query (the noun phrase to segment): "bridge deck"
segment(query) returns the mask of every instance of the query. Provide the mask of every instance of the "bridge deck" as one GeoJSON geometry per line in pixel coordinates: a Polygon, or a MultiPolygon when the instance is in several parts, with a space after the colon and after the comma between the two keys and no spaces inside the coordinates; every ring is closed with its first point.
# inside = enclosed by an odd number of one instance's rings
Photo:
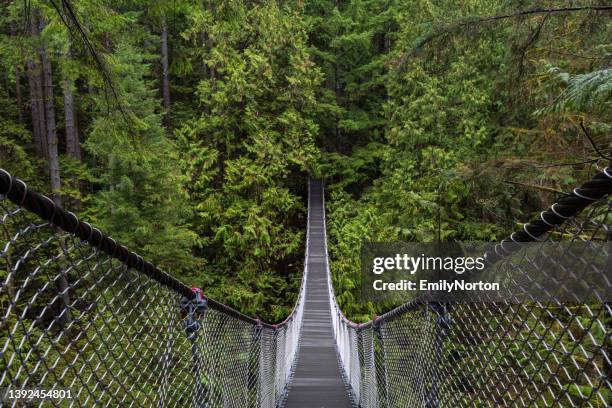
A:
{"type": "Polygon", "coordinates": [[[347,408],[352,406],[344,383],[341,377],[337,355],[335,351],[325,266],[324,225],[323,201],[322,197],[323,191],[322,182],[312,181],[309,201],[310,221],[310,235],[308,265],[308,279],[306,285],[306,296],[302,332],[297,365],[287,400],[286,408],[347,408]]]}

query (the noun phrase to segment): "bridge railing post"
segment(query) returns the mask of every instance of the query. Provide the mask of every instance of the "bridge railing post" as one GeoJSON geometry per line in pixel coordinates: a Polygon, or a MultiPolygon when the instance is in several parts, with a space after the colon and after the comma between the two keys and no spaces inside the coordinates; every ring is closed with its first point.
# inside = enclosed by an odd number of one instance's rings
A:
{"type": "Polygon", "coordinates": [[[358,337],[358,347],[360,370],[360,387],[361,385],[360,399],[358,402],[358,407],[371,408],[378,408],[375,382],[376,378],[374,346],[373,332],[369,329],[362,329],[360,324],[357,329],[358,337]]]}
{"type": "Polygon", "coordinates": [[[359,400],[356,402],[358,406],[363,406],[363,401],[365,396],[364,381],[366,375],[365,370],[365,362],[366,358],[364,354],[364,349],[363,334],[360,328],[358,326],[355,331],[357,336],[357,358],[359,370],[358,374],[359,376],[360,393],[359,400]]]}
{"type": "Polygon", "coordinates": [[[279,378],[279,357],[278,359],[279,340],[278,331],[275,326],[272,335],[272,348],[270,365],[273,371],[272,372],[273,384],[272,389],[273,397],[272,401],[277,402],[280,396],[280,391],[278,388],[279,378]]]}
{"type": "Polygon", "coordinates": [[[206,309],[207,302],[200,289],[194,288],[195,297],[191,300],[183,296],[180,301],[181,316],[183,320],[183,325],[188,338],[191,344],[192,363],[195,386],[195,391],[193,395],[193,408],[208,408],[205,382],[204,377],[203,363],[198,346],[197,340],[201,325],[197,318],[197,315],[203,315],[206,309]]]}
{"type": "Polygon", "coordinates": [[[377,383],[378,399],[378,406],[381,408],[392,408],[390,401],[388,385],[387,359],[386,356],[384,335],[382,325],[376,317],[373,321],[372,327],[378,343],[378,347],[374,347],[376,379],[377,383]]]}
{"type": "Polygon", "coordinates": [[[440,407],[439,383],[441,366],[443,362],[444,342],[449,333],[452,326],[452,318],[449,312],[450,308],[448,304],[435,302],[427,306],[432,308],[435,313],[436,317],[434,338],[433,365],[430,378],[428,382],[429,384],[426,394],[425,408],[436,408],[440,407]]]}
{"type": "Polygon", "coordinates": [[[249,362],[247,386],[248,392],[248,402],[249,406],[254,408],[259,406],[260,394],[260,364],[261,342],[261,338],[263,327],[260,321],[257,325],[253,326],[253,330],[249,354],[249,362]]]}

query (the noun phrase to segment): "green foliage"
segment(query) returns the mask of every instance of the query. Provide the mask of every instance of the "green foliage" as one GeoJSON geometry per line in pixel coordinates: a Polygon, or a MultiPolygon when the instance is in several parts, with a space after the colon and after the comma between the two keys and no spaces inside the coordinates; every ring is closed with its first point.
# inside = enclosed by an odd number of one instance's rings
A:
{"type": "Polygon", "coordinates": [[[31,134],[22,123],[19,123],[17,110],[19,107],[12,103],[9,97],[4,90],[0,87],[0,162],[5,169],[10,172],[18,172],[23,174],[23,178],[35,178],[36,168],[30,159],[32,153],[27,147],[31,141],[31,134]]]}
{"type": "Polygon", "coordinates": [[[582,179],[588,170],[565,166],[540,166],[596,159],[586,132],[602,153],[610,152],[610,116],[609,23],[601,12],[535,14],[486,21],[480,17],[509,14],[541,4],[531,1],[369,0],[281,2],[125,0],[116,1],[76,0],[72,3],[94,50],[108,72],[100,72],[86,45],[70,33],[57,10],[47,2],[4,2],[0,8],[0,66],[4,75],[0,87],[0,159],[3,165],[41,191],[50,191],[47,158],[36,158],[27,62],[39,58],[43,44],[51,62],[64,204],[179,277],[243,311],[270,320],[281,320],[290,310],[298,288],[304,240],[306,174],[327,177],[332,268],[339,301],[350,316],[362,320],[388,306],[359,303],[358,252],[363,240],[497,240],[551,199],[536,187],[562,190],[582,179]],[[64,85],[73,92],[83,158],[68,157],[64,85]],[[165,20],[168,33],[172,108],[161,109],[160,29],[165,20]],[[41,19],[40,34],[24,31],[23,14],[41,19]]]}
{"type": "MultiPolygon", "coordinates": [[[[332,198],[328,201],[330,248],[335,286],[341,306],[350,317],[360,319],[383,312],[389,305],[359,305],[359,247],[366,241],[413,241],[500,240],[514,228],[516,220],[526,221],[554,197],[538,191],[539,186],[565,190],[588,177],[584,169],[561,166],[544,166],[598,158],[579,126],[583,122],[595,144],[604,152],[609,152],[610,109],[609,48],[604,36],[608,25],[600,14],[531,15],[482,25],[480,17],[514,13],[515,6],[492,1],[474,0],[458,4],[452,1],[407,0],[389,4],[392,24],[384,25],[385,36],[393,40],[390,49],[375,49],[369,56],[368,66],[382,60],[390,69],[387,74],[374,76],[381,85],[367,98],[378,101],[377,108],[369,110],[369,114],[378,114],[382,105],[386,121],[378,130],[383,136],[378,143],[365,143],[355,136],[338,153],[328,154],[323,169],[331,179],[332,198]],[[577,27],[588,27],[590,35],[581,34],[577,27]]],[[[363,50],[375,45],[375,37],[363,37],[363,28],[347,16],[365,15],[371,25],[377,20],[360,1],[348,1],[326,19],[316,21],[319,28],[342,15],[342,35],[330,44],[360,44],[355,47],[363,50]]],[[[358,86],[345,85],[336,101],[343,112],[352,111],[351,98],[362,98],[358,86]]],[[[339,77],[351,78],[355,70],[339,65],[339,77]]],[[[359,67],[360,61],[352,60],[352,67],[359,67]]],[[[530,4],[523,4],[517,9],[528,9],[530,4]]],[[[321,41],[315,36],[312,41],[317,46],[321,41]]]]}
{"type": "Polygon", "coordinates": [[[557,97],[555,103],[546,111],[572,110],[582,112],[596,109],[601,112],[610,111],[612,102],[612,69],[606,68],[582,74],[572,75],[566,72],[562,72],[560,68],[556,67],[551,67],[549,73],[553,76],[566,87],[557,97]]]}
{"type": "MultiPolygon", "coordinates": [[[[592,145],[605,154],[610,153],[611,110],[610,21],[605,12],[534,13],[500,19],[488,17],[555,5],[553,1],[441,0],[311,0],[294,2],[258,1],[75,0],[71,2],[92,48],[71,34],[52,3],[36,0],[25,2],[13,0],[0,4],[0,165],[43,192],[49,192],[50,158],[37,156],[32,91],[44,53],[54,70],[46,84],[53,88],[64,205],[190,285],[202,287],[209,296],[270,322],[286,318],[295,300],[303,265],[306,175],[326,178],[329,246],[333,282],[340,305],[349,318],[363,322],[395,305],[362,303],[360,296],[360,246],[367,241],[498,241],[553,199],[549,191],[566,190],[587,177],[590,168],[566,163],[603,164],[592,145]],[[68,155],[69,91],[73,93],[82,157],[68,155]],[[163,77],[160,56],[162,26],[167,28],[170,61],[168,77],[163,77]],[[162,109],[160,88],[164,78],[169,79],[172,107],[162,109]]],[[[543,329],[525,315],[526,333],[542,338],[578,334],[577,322],[589,325],[579,310],[569,331],[543,329]]],[[[577,399],[593,394],[592,384],[558,385],[577,399]]],[[[507,352],[517,366],[527,362],[511,344],[507,352]]],[[[590,333],[600,345],[606,334],[596,328],[590,333]]],[[[213,377],[200,378],[207,388],[218,388],[213,377]]],[[[35,328],[45,348],[49,339],[35,328]]],[[[38,296],[43,303],[53,294],[38,296]]],[[[499,348],[487,352],[499,356],[499,348]]]]}
{"type": "Polygon", "coordinates": [[[316,91],[322,75],[310,59],[305,46],[306,36],[300,18],[291,9],[278,7],[275,2],[266,2],[252,8],[238,2],[230,2],[212,10],[195,9],[190,19],[204,18],[211,23],[201,27],[202,32],[191,30],[187,34],[199,40],[203,36],[209,39],[210,50],[201,62],[207,66],[210,74],[199,82],[196,91],[202,113],[177,130],[178,142],[185,154],[181,164],[189,178],[186,187],[196,212],[194,220],[212,276],[217,275],[222,279],[211,283],[211,292],[244,311],[277,321],[288,314],[297,286],[293,275],[299,276],[303,247],[304,208],[302,198],[295,194],[305,186],[305,173],[317,164],[318,152],[314,142],[319,128],[315,121],[316,91]]]}
{"type": "Polygon", "coordinates": [[[30,81],[39,71],[26,71],[26,61],[39,61],[43,44],[51,64],[64,205],[121,242],[191,285],[202,287],[208,295],[272,322],[284,319],[293,305],[302,270],[306,174],[319,168],[319,151],[315,143],[319,133],[321,70],[315,65],[307,46],[307,24],[295,6],[268,1],[256,5],[240,0],[225,2],[112,1],[80,0],[71,2],[98,60],[107,70],[101,73],[87,46],[64,23],[66,9],[57,10],[46,2],[31,2],[28,10],[18,1],[3,3],[0,21],[0,66],[8,76],[0,87],[0,164],[42,192],[49,192],[47,157],[37,159],[30,110],[30,81]],[[160,29],[165,19],[168,31],[172,107],[167,113],[161,107],[160,29]],[[73,94],[82,158],[69,156],[63,89],[66,84],[73,94]],[[21,92],[22,106],[15,106],[16,90],[21,92]],[[37,27],[30,31],[24,13],[37,27]],[[170,116],[162,123],[162,113],[170,116]]]}
{"type": "Polygon", "coordinates": [[[115,238],[134,248],[138,248],[163,268],[179,274],[194,270],[200,263],[191,255],[191,248],[195,245],[197,238],[186,222],[190,213],[185,194],[181,189],[182,178],[173,164],[177,159],[177,152],[164,134],[160,116],[156,112],[157,101],[152,97],[154,92],[144,78],[147,68],[143,61],[144,56],[131,46],[125,45],[115,51],[115,67],[123,72],[121,81],[117,83],[120,89],[124,104],[137,119],[127,123],[121,111],[116,109],[94,121],[85,147],[103,170],[98,175],[98,182],[107,187],[97,193],[87,214],[92,222],[109,231],[113,231],[115,238]]]}

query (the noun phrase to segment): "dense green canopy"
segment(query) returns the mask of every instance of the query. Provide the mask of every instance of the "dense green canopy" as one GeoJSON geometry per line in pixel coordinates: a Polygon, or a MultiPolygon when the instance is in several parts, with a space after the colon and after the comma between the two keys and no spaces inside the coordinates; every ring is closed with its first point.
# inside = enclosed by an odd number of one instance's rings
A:
{"type": "Polygon", "coordinates": [[[330,254],[338,300],[350,318],[365,319],[389,305],[361,304],[359,297],[359,251],[363,241],[497,240],[551,200],[550,190],[566,190],[584,179],[589,166],[611,152],[611,10],[593,1],[389,0],[209,1],[118,0],[24,1],[2,2],[0,13],[0,165],[58,201],[184,281],[249,314],[279,322],[291,311],[299,283],[304,246],[306,175],[327,177],[330,254]]]}

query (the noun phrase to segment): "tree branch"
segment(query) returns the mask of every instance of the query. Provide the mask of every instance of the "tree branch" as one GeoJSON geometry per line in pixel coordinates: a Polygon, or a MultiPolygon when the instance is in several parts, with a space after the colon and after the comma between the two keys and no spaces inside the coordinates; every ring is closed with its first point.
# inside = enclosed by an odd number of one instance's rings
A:
{"type": "Polygon", "coordinates": [[[612,160],[612,157],[608,156],[601,152],[591,137],[586,127],[585,127],[583,119],[581,119],[580,122],[580,126],[584,134],[597,154],[602,158],[608,160],[612,160]]]}
{"type": "Polygon", "coordinates": [[[115,87],[111,71],[99,53],[95,45],[90,39],[86,27],[82,25],[78,15],[73,6],[70,0],[48,0],[58,15],[63,25],[67,28],[70,35],[75,41],[81,41],[90,55],[96,68],[100,74],[105,85],[106,98],[108,106],[110,107],[108,92],[110,89],[111,96],[116,101],[117,106],[127,125],[131,128],[131,121],[129,113],[121,100],[118,90],[115,87]]]}
{"type": "Polygon", "coordinates": [[[443,27],[432,32],[419,40],[413,48],[402,56],[397,64],[398,70],[401,70],[410,57],[414,56],[419,50],[432,41],[444,35],[457,32],[464,28],[517,17],[536,14],[544,14],[548,15],[552,14],[589,11],[612,11],[612,6],[585,6],[581,7],[571,7],[547,9],[539,7],[508,14],[489,16],[471,17],[443,27]]]}
{"type": "Polygon", "coordinates": [[[518,182],[507,180],[502,180],[502,182],[514,185],[516,185],[528,188],[540,190],[545,191],[551,193],[569,196],[570,194],[561,191],[548,187],[518,182]]]}

